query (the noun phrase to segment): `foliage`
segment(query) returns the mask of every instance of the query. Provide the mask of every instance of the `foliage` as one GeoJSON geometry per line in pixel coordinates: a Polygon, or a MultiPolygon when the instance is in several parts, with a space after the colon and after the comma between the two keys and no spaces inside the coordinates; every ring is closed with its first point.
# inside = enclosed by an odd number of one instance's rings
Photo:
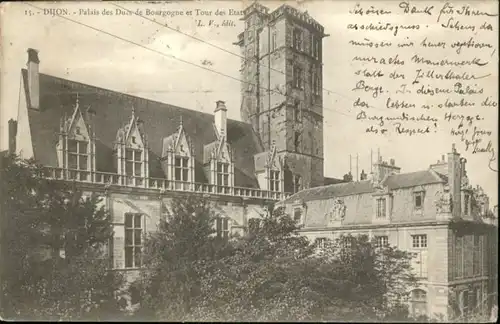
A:
{"type": "Polygon", "coordinates": [[[193,307],[193,301],[199,293],[200,281],[199,264],[209,263],[223,254],[227,244],[222,240],[214,236],[213,222],[216,216],[212,210],[208,201],[192,197],[173,199],[166,218],[160,221],[158,231],[149,234],[145,241],[144,266],[148,269],[143,272],[138,287],[141,291],[142,298],[141,302],[142,307],[138,317],[147,318],[154,316],[167,317],[174,320],[182,320],[185,314],[190,313],[193,307]]]}
{"type": "Polygon", "coordinates": [[[273,211],[263,215],[259,221],[251,223],[248,235],[233,238],[225,242],[213,236],[212,224],[217,211],[205,201],[191,199],[174,199],[171,213],[161,224],[158,231],[147,238],[147,272],[141,280],[142,302],[138,317],[158,320],[207,321],[283,321],[316,320],[367,321],[376,319],[397,320],[408,317],[404,304],[406,288],[416,282],[410,270],[410,255],[392,247],[374,248],[366,237],[350,237],[351,247],[344,245],[344,238],[331,242],[320,254],[315,243],[311,244],[308,239],[298,234],[299,227],[282,208],[268,207],[273,211]]]}
{"type": "Polygon", "coordinates": [[[105,211],[100,198],[94,194],[85,198],[75,185],[52,181],[43,177],[43,169],[33,161],[22,160],[15,156],[10,155],[2,158],[2,168],[1,207],[2,212],[1,237],[2,265],[1,269],[2,281],[2,306],[3,316],[7,318],[64,320],[91,318],[105,318],[107,313],[117,311],[114,302],[114,290],[121,282],[120,275],[109,271],[105,247],[113,234],[109,214],[105,211]]]}

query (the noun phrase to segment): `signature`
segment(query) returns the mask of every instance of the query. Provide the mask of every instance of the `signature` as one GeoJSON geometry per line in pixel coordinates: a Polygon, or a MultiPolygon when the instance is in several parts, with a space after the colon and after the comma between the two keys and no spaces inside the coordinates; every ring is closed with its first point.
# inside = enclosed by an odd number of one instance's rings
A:
{"type": "MultiPolygon", "coordinates": [[[[497,160],[497,158],[495,156],[495,150],[493,149],[491,149],[491,155],[490,157],[488,166],[490,170],[492,170],[494,172],[498,172],[498,169],[495,169],[495,164],[491,164],[497,160]]],[[[498,165],[497,163],[496,165],[498,165]]]]}

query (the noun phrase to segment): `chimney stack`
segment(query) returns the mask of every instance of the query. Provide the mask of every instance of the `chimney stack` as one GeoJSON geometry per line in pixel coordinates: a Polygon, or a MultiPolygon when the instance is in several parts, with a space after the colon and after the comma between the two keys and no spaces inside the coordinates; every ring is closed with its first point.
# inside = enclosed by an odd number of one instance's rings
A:
{"type": "Polygon", "coordinates": [[[227,109],[225,105],[225,102],[220,100],[216,102],[216,108],[214,112],[215,125],[219,136],[219,138],[226,138],[227,128],[227,109]]]}
{"type": "Polygon", "coordinates": [[[374,170],[372,179],[377,185],[381,183],[387,175],[388,176],[389,176],[393,174],[399,174],[401,169],[401,168],[396,166],[395,161],[395,159],[390,159],[388,164],[387,162],[383,160],[382,156],[379,155],[379,158],[377,162],[373,164],[373,170],[374,170]]]}
{"type": "Polygon", "coordinates": [[[360,175],[360,180],[363,181],[367,179],[367,175],[364,171],[363,169],[360,175]]]}
{"type": "Polygon", "coordinates": [[[29,100],[28,107],[34,109],[40,109],[40,100],[39,91],[40,93],[39,84],[39,64],[40,62],[38,56],[38,51],[34,49],[30,48],[27,50],[28,54],[27,68],[28,78],[28,82],[29,100]]]}
{"type": "Polygon", "coordinates": [[[9,143],[8,150],[9,154],[15,154],[16,152],[16,145],[17,125],[17,121],[10,119],[8,122],[8,137],[9,143]]]}
{"type": "Polygon", "coordinates": [[[448,155],[448,166],[447,166],[449,186],[450,186],[450,191],[452,195],[452,217],[461,217],[461,193],[462,171],[462,164],[460,160],[460,154],[457,153],[454,143],[452,147],[452,151],[448,155]]]}

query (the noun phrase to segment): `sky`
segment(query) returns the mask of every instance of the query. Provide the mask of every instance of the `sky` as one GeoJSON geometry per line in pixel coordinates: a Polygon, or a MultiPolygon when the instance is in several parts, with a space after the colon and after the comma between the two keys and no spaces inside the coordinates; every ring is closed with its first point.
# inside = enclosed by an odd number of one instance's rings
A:
{"type": "MultiPolygon", "coordinates": [[[[217,100],[225,100],[229,118],[240,120],[240,82],[153,52],[97,31],[51,15],[30,15],[35,9],[23,3],[2,4],[1,31],[2,35],[0,101],[0,144],[2,149],[7,149],[7,119],[16,118],[20,81],[20,69],[25,67],[27,58],[26,49],[30,47],[39,50],[40,72],[108,89],[212,114],[217,100]]],[[[385,161],[393,157],[403,172],[422,170],[450,151],[452,143],[457,141],[444,130],[432,136],[397,137],[391,136],[375,136],[365,133],[366,124],[355,120],[352,105],[356,95],[350,91],[356,82],[351,61],[353,50],[348,43],[354,34],[345,27],[354,19],[348,12],[355,3],[351,1],[296,1],[288,3],[301,10],[307,10],[312,17],[323,25],[328,36],[323,41],[323,88],[328,90],[323,91],[325,176],[340,178],[349,171],[349,156],[359,156],[359,171],[370,172],[370,160],[379,150],[385,161]]],[[[198,65],[209,62],[207,67],[235,78],[239,78],[240,59],[238,46],[233,44],[244,27],[238,16],[169,17],[147,16],[176,29],[194,36],[226,50],[220,50],[137,16],[101,16],[71,15],[70,18],[158,51],[198,65]],[[212,18],[218,21],[229,19],[235,23],[234,27],[197,27],[197,18],[206,23],[212,18]]],[[[497,173],[488,169],[489,156],[483,154],[473,155],[458,148],[468,161],[468,174],[472,183],[481,185],[490,196],[492,204],[497,204],[497,173]]],[[[207,10],[241,10],[251,2],[230,1],[190,2],[164,4],[123,2],[117,4],[132,10],[139,8],[145,13],[146,9],[189,10],[200,8],[207,10]]],[[[68,8],[72,12],[80,9],[117,10],[111,3],[74,3],[56,4],[39,2],[34,5],[47,8],[68,8]]],[[[487,113],[486,124],[494,129],[494,147],[498,147],[498,109],[487,113]]],[[[446,39],[446,33],[434,28],[435,21],[429,21],[430,29],[410,34],[400,33],[402,38],[428,34],[446,39]]],[[[392,17],[393,22],[419,21],[420,17],[409,18],[401,15],[392,17]]],[[[261,2],[272,10],[283,2],[265,1],[261,2]]],[[[497,98],[496,83],[490,85],[493,96],[497,98]]],[[[356,161],[352,160],[353,173],[356,173],[356,161]]],[[[377,33],[371,40],[383,40],[377,33]]],[[[394,6],[396,2],[387,2],[386,6],[394,6]]],[[[498,22],[494,27],[498,32],[498,22]]]]}

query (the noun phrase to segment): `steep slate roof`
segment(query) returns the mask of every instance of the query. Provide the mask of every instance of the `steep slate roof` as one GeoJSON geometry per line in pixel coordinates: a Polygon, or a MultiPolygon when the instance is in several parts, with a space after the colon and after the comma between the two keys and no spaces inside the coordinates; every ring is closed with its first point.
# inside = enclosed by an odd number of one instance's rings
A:
{"type": "Polygon", "coordinates": [[[346,180],[336,178],[332,178],[326,177],[324,179],[324,185],[329,185],[333,184],[344,183],[345,181],[346,180]]]}
{"type": "MultiPolygon", "coordinates": [[[[70,117],[74,109],[77,92],[81,108],[91,107],[97,114],[93,117],[96,136],[96,170],[104,172],[116,172],[113,153],[113,145],[118,129],[129,121],[134,107],[138,117],[143,120],[149,146],[150,177],[165,178],[160,162],[163,139],[176,132],[182,115],[184,127],[194,146],[195,160],[195,182],[207,182],[203,169],[203,146],[216,140],[213,124],[214,120],[213,115],[141,98],[40,73],[40,110],[28,109],[29,121],[32,137],[34,156],[40,163],[50,166],[57,166],[56,144],[58,139],[60,119],[65,113],[70,117]]],[[[235,185],[245,187],[259,187],[254,172],[253,155],[263,151],[258,138],[248,123],[227,119],[227,138],[235,153],[235,185]]],[[[22,68],[22,77],[28,104],[29,106],[29,96],[27,86],[27,70],[22,68]]]]}
{"type": "Polygon", "coordinates": [[[333,197],[339,197],[360,194],[373,192],[374,188],[371,180],[363,180],[365,181],[352,182],[340,183],[326,186],[316,187],[308,189],[303,190],[295,194],[288,198],[285,202],[292,202],[296,200],[308,201],[313,200],[318,200],[325,199],[333,197]]]}
{"type": "MultiPolygon", "coordinates": [[[[304,201],[321,200],[326,199],[374,192],[375,189],[371,180],[364,180],[362,181],[357,181],[340,183],[303,190],[293,195],[286,199],[285,203],[289,203],[298,200],[304,201]]],[[[447,182],[447,177],[431,170],[424,170],[415,172],[392,175],[386,178],[382,185],[387,187],[391,190],[429,184],[447,182]]]]}
{"type": "Polygon", "coordinates": [[[428,184],[445,182],[445,180],[436,173],[429,170],[424,170],[415,172],[398,174],[392,175],[387,178],[383,184],[383,185],[388,187],[391,190],[395,189],[411,187],[428,184]]]}

